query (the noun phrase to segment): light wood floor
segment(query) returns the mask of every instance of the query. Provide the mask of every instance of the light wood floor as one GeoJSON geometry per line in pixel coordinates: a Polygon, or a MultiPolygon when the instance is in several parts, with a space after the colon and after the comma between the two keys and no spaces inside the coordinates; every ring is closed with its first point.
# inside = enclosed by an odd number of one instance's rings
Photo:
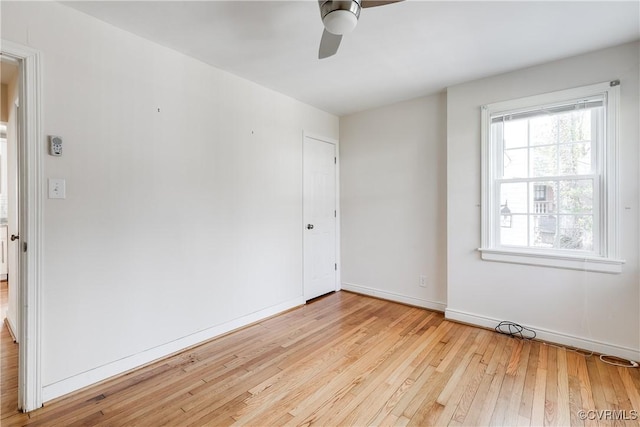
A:
{"type": "MultiPolygon", "coordinates": [[[[614,425],[613,422],[582,421],[578,414],[580,410],[622,411],[630,419],[640,407],[640,373],[638,369],[617,368],[603,363],[595,356],[587,357],[574,352],[536,342],[524,342],[481,329],[445,321],[441,314],[345,292],[338,292],[307,305],[212,341],[191,350],[53,402],[30,414],[20,414],[15,409],[16,354],[5,327],[2,332],[2,426],[26,425],[192,426],[233,424],[268,426],[294,425],[355,426],[380,425],[505,425],[614,425]]],[[[640,425],[637,421],[617,421],[615,425],[640,425]]]]}
{"type": "Polygon", "coordinates": [[[4,322],[5,315],[8,299],[7,281],[4,281],[0,283],[0,323],[2,323],[2,327],[0,339],[0,425],[5,426],[4,419],[8,416],[16,413],[17,403],[18,368],[17,345],[13,343],[12,338],[4,322]]]}

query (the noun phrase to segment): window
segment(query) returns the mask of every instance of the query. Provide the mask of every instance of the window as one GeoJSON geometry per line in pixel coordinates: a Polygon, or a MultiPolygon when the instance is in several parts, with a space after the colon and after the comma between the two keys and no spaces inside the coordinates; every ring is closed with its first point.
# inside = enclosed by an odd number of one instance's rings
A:
{"type": "Polygon", "coordinates": [[[617,106],[619,82],[611,82],[487,105],[482,108],[482,155],[483,159],[482,194],[482,259],[613,273],[620,272],[623,261],[618,260],[617,151],[617,106]]]}

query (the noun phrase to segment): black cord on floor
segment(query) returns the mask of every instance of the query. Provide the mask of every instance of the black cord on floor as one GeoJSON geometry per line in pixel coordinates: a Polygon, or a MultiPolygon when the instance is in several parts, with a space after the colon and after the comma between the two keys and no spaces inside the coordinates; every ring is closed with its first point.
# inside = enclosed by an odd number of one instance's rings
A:
{"type": "Polygon", "coordinates": [[[536,332],[533,330],[522,326],[516,323],[508,321],[501,321],[495,328],[496,332],[512,337],[517,338],[528,340],[533,340],[536,336],[536,332]]]}

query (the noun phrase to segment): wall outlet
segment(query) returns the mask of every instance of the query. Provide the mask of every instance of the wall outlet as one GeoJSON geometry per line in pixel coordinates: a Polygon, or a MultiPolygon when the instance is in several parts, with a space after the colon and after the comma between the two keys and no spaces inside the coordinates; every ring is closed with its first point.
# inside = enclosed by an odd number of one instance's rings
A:
{"type": "Polygon", "coordinates": [[[426,276],[422,275],[420,275],[419,280],[419,286],[424,288],[425,286],[426,288],[427,284],[426,276]]]}

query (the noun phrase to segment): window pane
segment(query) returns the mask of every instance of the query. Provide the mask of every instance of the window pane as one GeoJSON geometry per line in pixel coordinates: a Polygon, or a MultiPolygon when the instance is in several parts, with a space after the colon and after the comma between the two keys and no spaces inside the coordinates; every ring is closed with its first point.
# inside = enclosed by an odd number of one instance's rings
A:
{"type": "Polygon", "coordinates": [[[559,182],[560,193],[559,202],[560,213],[584,213],[591,214],[593,210],[593,180],[564,180],[559,182]]]}
{"type": "Polygon", "coordinates": [[[504,122],[504,147],[507,149],[521,147],[526,147],[528,144],[528,120],[524,119],[519,120],[509,120],[504,122]]]}
{"type": "Polygon", "coordinates": [[[509,213],[516,213],[527,214],[527,183],[504,183],[500,185],[500,207],[501,211],[508,209],[509,213]]]}
{"type": "Polygon", "coordinates": [[[558,114],[558,120],[559,142],[585,141],[591,139],[591,117],[593,109],[583,109],[561,114],[558,114]]]}
{"type": "Polygon", "coordinates": [[[528,246],[527,237],[527,215],[512,215],[510,227],[500,227],[500,244],[510,246],[528,246]]]}
{"type": "Polygon", "coordinates": [[[557,225],[557,215],[532,215],[531,228],[532,233],[531,240],[531,246],[541,248],[553,248],[555,244],[557,225]]]}
{"type": "Polygon", "coordinates": [[[533,117],[529,122],[530,132],[530,141],[531,145],[544,145],[557,143],[558,136],[557,133],[557,121],[556,116],[550,115],[533,117]]]}
{"type": "Polygon", "coordinates": [[[557,145],[550,146],[532,147],[531,149],[531,177],[552,176],[557,175],[557,145]]]}
{"type": "Polygon", "coordinates": [[[540,214],[555,213],[557,210],[557,183],[552,181],[547,181],[543,182],[538,182],[530,183],[531,213],[536,214],[540,214]]]}
{"type": "Polygon", "coordinates": [[[558,248],[565,249],[571,249],[593,251],[593,217],[589,215],[560,215],[560,233],[558,241],[558,248]]]}
{"type": "Polygon", "coordinates": [[[560,174],[565,175],[590,174],[593,169],[592,164],[591,141],[587,142],[566,144],[560,145],[560,174]]]}
{"type": "Polygon", "coordinates": [[[528,150],[527,148],[521,148],[519,149],[510,149],[504,151],[503,170],[503,178],[527,178],[528,176],[527,156],[528,150]]]}

